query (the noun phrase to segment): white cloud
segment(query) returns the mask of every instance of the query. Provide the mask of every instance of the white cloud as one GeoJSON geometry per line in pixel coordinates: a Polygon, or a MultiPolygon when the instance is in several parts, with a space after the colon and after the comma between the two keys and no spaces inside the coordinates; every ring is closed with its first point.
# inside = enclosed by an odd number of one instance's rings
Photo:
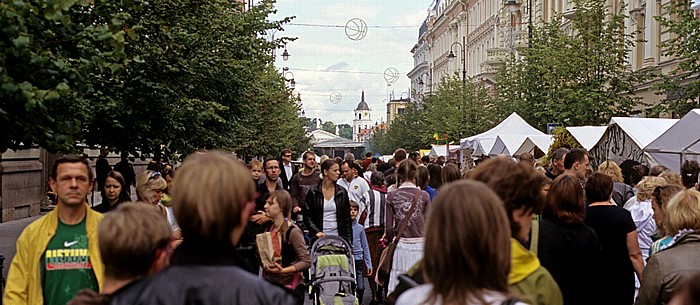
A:
{"type": "Polygon", "coordinates": [[[319,117],[325,121],[330,120],[338,124],[352,124],[353,112],[360,100],[362,89],[365,89],[365,99],[372,110],[372,119],[386,118],[386,103],[392,92],[395,98],[407,95],[410,87],[410,80],[405,76],[413,67],[413,59],[410,50],[417,41],[418,29],[427,15],[427,8],[431,4],[431,0],[360,0],[356,1],[318,0],[279,0],[277,4],[278,16],[298,16],[291,23],[298,24],[325,25],[324,27],[285,25],[285,31],[277,32],[276,37],[286,36],[299,38],[287,45],[291,58],[286,62],[278,58],[276,67],[289,67],[294,74],[296,85],[295,90],[301,94],[302,101],[307,117],[319,117]],[[348,38],[343,27],[332,27],[336,25],[343,26],[352,18],[361,18],[368,24],[368,32],[362,40],[354,41],[348,38]],[[399,71],[399,80],[388,87],[383,75],[384,71],[391,66],[399,71]],[[330,94],[339,91],[343,97],[341,102],[337,104],[330,103],[330,94]]]}

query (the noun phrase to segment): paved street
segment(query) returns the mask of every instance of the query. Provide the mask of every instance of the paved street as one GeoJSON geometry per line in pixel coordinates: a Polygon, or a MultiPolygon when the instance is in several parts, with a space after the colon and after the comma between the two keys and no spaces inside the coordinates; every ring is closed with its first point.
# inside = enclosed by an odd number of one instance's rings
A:
{"type": "Polygon", "coordinates": [[[3,266],[3,277],[6,278],[10,263],[15,254],[15,243],[24,228],[29,224],[41,216],[34,216],[36,217],[31,217],[4,223],[0,223],[0,253],[6,257],[3,266]]]}

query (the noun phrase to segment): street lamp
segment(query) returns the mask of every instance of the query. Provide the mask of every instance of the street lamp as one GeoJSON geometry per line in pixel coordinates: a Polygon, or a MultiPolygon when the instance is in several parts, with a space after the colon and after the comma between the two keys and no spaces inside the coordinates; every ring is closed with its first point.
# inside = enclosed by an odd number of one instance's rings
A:
{"type": "Polygon", "coordinates": [[[463,87],[467,86],[466,85],[466,59],[465,61],[466,48],[465,38],[463,35],[463,40],[461,44],[458,42],[454,42],[450,47],[450,51],[448,55],[447,54],[448,61],[449,61],[451,65],[456,56],[453,52],[453,47],[456,45],[460,47],[462,54],[461,52],[462,70],[462,79],[463,87]]]}
{"type": "MultiPolygon", "coordinates": [[[[417,84],[422,88],[420,89],[424,89],[424,85],[426,84],[423,80],[423,76],[427,76],[429,79],[430,75],[427,73],[425,72],[420,75],[419,80],[417,84]]],[[[454,57],[454,54],[453,55],[454,57]]]]}
{"type": "Polygon", "coordinates": [[[282,57],[284,61],[287,61],[291,55],[289,53],[287,49],[287,44],[285,41],[284,46],[284,52],[282,53],[282,57]]]}
{"type": "Polygon", "coordinates": [[[290,87],[293,89],[294,88],[296,83],[294,78],[294,74],[291,72],[290,72],[288,67],[284,67],[283,70],[283,77],[285,81],[290,83],[290,87]]]}

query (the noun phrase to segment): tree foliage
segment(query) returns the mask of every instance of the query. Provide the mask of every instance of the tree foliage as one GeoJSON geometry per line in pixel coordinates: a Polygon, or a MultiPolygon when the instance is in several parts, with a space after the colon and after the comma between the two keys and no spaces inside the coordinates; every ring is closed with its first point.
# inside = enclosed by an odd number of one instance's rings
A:
{"type": "Polygon", "coordinates": [[[662,102],[659,108],[663,111],[684,114],[700,105],[700,81],[698,77],[700,73],[700,19],[695,17],[695,13],[691,8],[692,3],[684,0],[677,1],[670,1],[664,8],[669,14],[655,17],[657,21],[671,33],[670,39],[662,43],[664,55],[679,59],[679,66],[670,75],[666,75],[664,81],[659,88],[669,93],[671,98],[662,102]]]}
{"type": "Polygon", "coordinates": [[[497,103],[509,112],[515,110],[530,123],[543,130],[548,123],[559,123],[565,125],[603,125],[613,116],[628,116],[640,99],[633,94],[636,85],[646,78],[645,72],[630,72],[627,68],[627,55],[634,42],[632,34],[624,34],[626,16],[622,7],[619,12],[609,12],[603,0],[575,0],[573,5],[576,9],[575,16],[568,27],[563,24],[561,16],[554,18],[543,26],[534,28],[530,48],[518,51],[523,55],[519,58],[513,55],[499,72],[497,82],[497,103]]]}
{"type": "Polygon", "coordinates": [[[308,143],[303,130],[305,122],[299,118],[299,99],[293,96],[272,64],[271,51],[289,39],[265,40],[265,31],[271,29],[280,30],[290,18],[274,21],[267,20],[273,9],[273,1],[263,1],[244,13],[239,2],[219,0],[155,0],[147,2],[126,0],[107,2],[44,1],[46,8],[30,0],[18,0],[12,5],[1,5],[4,15],[9,10],[20,10],[22,4],[39,8],[23,10],[14,18],[3,18],[3,27],[18,28],[16,36],[3,37],[3,43],[14,47],[3,49],[0,98],[12,96],[11,103],[0,105],[0,123],[12,121],[0,135],[0,151],[36,144],[52,150],[71,150],[77,140],[89,145],[109,145],[117,150],[156,155],[163,153],[187,153],[199,148],[223,148],[244,155],[275,155],[284,147],[305,149],[308,143]],[[25,35],[37,42],[25,44],[25,35]]]}
{"type": "Polygon", "coordinates": [[[374,151],[384,154],[393,153],[394,149],[401,148],[416,150],[429,148],[431,144],[437,144],[433,136],[437,133],[440,139],[447,135],[447,140],[439,140],[443,144],[447,141],[459,144],[460,139],[469,136],[482,132],[492,127],[504,118],[497,113],[496,108],[491,102],[488,89],[481,85],[468,80],[464,84],[457,74],[443,79],[435,95],[427,95],[419,102],[410,102],[405,109],[404,114],[397,117],[385,132],[373,134],[370,144],[374,151]]]}
{"type": "Polygon", "coordinates": [[[340,136],[347,139],[353,140],[353,129],[351,125],[347,124],[341,124],[337,125],[339,133],[339,137],[340,136]]]}
{"type": "Polygon", "coordinates": [[[327,122],[323,122],[321,126],[321,129],[327,132],[335,134],[336,132],[336,125],[331,121],[325,121],[327,122]]]}

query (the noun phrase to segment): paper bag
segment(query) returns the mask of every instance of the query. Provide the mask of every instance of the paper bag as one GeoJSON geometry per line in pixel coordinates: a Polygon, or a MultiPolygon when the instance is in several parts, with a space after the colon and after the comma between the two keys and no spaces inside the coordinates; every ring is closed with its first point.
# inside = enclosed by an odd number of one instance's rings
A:
{"type": "MultiPolygon", "coordinates": [[[[263,266],[272,266],[276,262],[281,263],[281,257],[276,257],[273,244],[273,239],[270,232],[265,232],[256,235],[256,245],[258,253],[260,257],[261,262],[263,266]]],[[[279,240],[277,240],[278,244],[278,249],[282,248],[279,240]]]]}

